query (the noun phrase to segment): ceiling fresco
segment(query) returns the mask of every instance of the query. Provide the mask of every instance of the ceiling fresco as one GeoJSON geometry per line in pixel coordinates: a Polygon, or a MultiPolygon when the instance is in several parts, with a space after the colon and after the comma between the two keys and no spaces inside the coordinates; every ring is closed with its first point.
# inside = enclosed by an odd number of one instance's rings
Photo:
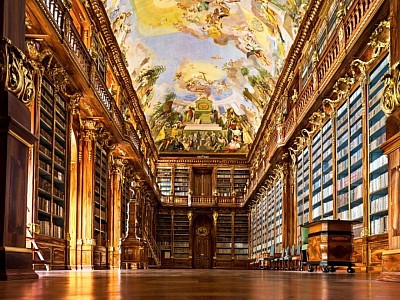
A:
{"type": "Polygon", "coordinates": [[[126,0],[103,0],[115,35],[123,54],[155,142],[160,152],[229,153],[247,153],[259,127],[264,112],[272,93],[288,52],[294,40],[301,18],[307,7],[308,0],[126,0]]]}

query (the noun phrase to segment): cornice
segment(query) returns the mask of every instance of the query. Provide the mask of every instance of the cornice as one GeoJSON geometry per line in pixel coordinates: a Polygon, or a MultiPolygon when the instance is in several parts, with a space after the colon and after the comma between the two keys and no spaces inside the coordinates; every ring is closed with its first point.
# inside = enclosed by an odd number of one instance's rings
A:
{"type": "Polygon", "coordinates": [[[157,162],[158,165],[168,164],[169,165],[181,165],[200,166],[204,167],[209,166],[234,166],[241,165],[244,167],[249,167],[247,160],[243,159],[235,159],[223,157],[219,158],[204,158],[200,157],[196,158],[183,158],[171,157],[169,158],[160,158],[157,162]]]}

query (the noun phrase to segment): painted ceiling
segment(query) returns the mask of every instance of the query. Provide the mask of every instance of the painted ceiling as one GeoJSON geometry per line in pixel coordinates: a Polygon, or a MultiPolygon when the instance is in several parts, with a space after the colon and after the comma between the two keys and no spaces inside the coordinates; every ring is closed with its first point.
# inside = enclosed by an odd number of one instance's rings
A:
{"type": "Polygon", "coordinates": [[[247,153],[256,134],[288,52],[295,38],[299,24],[310,0],[108,0],[103,0],[114,33],[121,49],[155,142],[160,152],[229,153],[247,153]]]}

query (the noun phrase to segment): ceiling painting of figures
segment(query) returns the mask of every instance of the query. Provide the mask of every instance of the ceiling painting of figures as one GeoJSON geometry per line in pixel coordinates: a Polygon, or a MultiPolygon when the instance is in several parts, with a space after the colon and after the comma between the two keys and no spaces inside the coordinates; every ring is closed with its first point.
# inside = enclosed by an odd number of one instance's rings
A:
{"type": "Polygon", "coordinates": [[[130,0],[103,0],[114,33],[122,51],[136,91],[155,142],[160,152],[229,153],[247,153],[254,139],[288,52],[295,38],[300,21],[310,0],[130,0]]]}

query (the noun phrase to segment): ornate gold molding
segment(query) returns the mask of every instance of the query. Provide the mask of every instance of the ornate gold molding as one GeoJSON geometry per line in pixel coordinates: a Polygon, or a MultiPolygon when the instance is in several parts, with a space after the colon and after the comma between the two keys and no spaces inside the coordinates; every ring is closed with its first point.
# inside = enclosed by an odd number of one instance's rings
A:
{"type": "Polygon", "coordinates": [[[106,131],[104,124],[100,122],[99,121],[96,125],[96,136],[97,140],[102,146],[108,150],[114,150],[118,144],[114,143],[112,135],[107,129],[106,131]]]}
{"type": "Polygon", "coordinates": [[[355,79],[346,74],[345,76],[338,79],[335,84],[333,88],[333,94],[336,95],[336,99],[327,98],[323,99],[322,103],[322,107],[325,113],[326,113],[332,116],[334,113],[336,109],[336,105],[340,103],[344,100],[349,98],[351,90],[351,88],[354,84],[355,83],[355,79]]]}
{"type": "Polygon", "coordinates": [[[113,154],[110,155],[111,165],[111,173],[115,175],[121,175],[123,172],[123,170],[127,162],[126,160],[122,158],[116,157],[115,158],[113,154]]]}
{"type": "Polygon", "coordinates": [[[381,99],[381,107],[386,115],[390,115],[400,107],[400,60],[392,68],[390,74],[385,75],[383,79],[385,83],[384,93],[381,99]]]}
{"type": "Polygon", "coordinates": [[[35,98],[35,87],[33,77],[33,73],[34,69],[23,52],[12,44],[10,40],[4,37],[0,41],[0,88],[3,88],[21,100],[24,104],[29,105],[35,98]]]}
{"type": "Polygon", "coordinates": [[[370,38],[369,44],[372,48],[372,56],[368,61],[364,61],[360,59],[355,59],[350,65],[353,79],[357,77],[357,73],[356,69],[357,67],[361,74],[361,80],[364,85],[367,78],[367,70],[370,65],[377,59],[382,52],[382,50],[389,50],[390,46],[390,21],[384,20],[378,26],[372,34],[370,38]]]}

